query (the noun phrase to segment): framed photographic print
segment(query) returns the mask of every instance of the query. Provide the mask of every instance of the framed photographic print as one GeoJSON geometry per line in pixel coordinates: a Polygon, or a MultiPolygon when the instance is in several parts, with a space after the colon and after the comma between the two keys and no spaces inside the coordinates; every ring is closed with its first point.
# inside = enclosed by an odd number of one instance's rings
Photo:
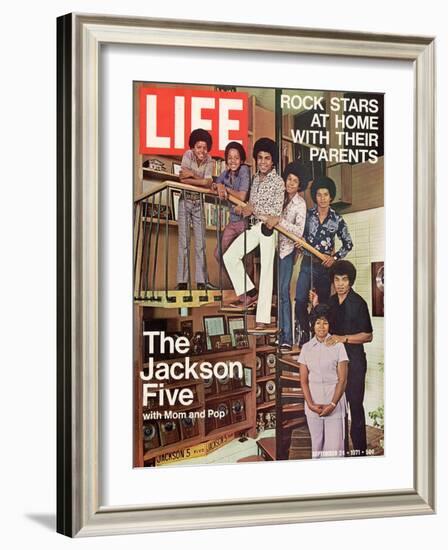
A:
{"type": "Polygon", "coordinates": [[[170,200],[173,216],[173,220],[176,221],[178,220],[178,213],[179,203],[181,192],[177,190],[171,189],[170,192],[170,200]]]}
{"type": "MultiPolygon", "coordinates": [[[[434,341],[435,259],[434,194],[434,38],[216,23],[68,14],[58,20],[58,532],[80,536],[434,513],[434,341]],[[307,369],[314,368],[309,347],[332,337],[339,359],[329,359],[328,369],[338,369],[354,346],[363,346],[367,357],[364,417],[336,438],[342,448],[316,450],[309,405],[305,403],[296,361],[279,357],[276,374],[266,371],[256,380],[255,359],[274,353],[278,342],[251,343],[244,349],[211,350],[209,337],[226,334],[225,306],[258,292],[251,322],[276,325],[286,344],[301,345],[307,369]],[[300,277],[305,296],[319,276],[335,284],[336,295],[321,293],[318,301],[334,305],[339,298],[357,310],[355,327],[324,335],[315,321],[286,309],[290,291],[293,296],[300,277]],[[263,229],[267,216],[289,216],[284,210],[285,189],[289,210],[305,204],[312,223],[324,212],[329,216],[324,236],[276,230],[277,239],[263,229]],[[210,183],[218,177],[241,187],[248,201],[247,181],[254,179],[257,217],[248,229],[232,210],[236,197],[219,200],[210,183]],[[373,315],[371,264],[386,261],[389,270],[383,317],[373,315]],[[269,438],[269,461],[237,467],[230,451],[241,444],[264,449],[269,438]],[[180,183],[173,173],[143,167],[153,157],[168,166],[181,157],[189,164],[189,175],[180,183]],[[240,261],[246,249],[258,247],[260,275],[251,278],[240,261]],[[297,237],[308,246],[297,269],[287,263],[297,237]],[[193,341],[176,333],[184,318],[192,319],[193,341]],[[152,212],[171,211],[175,221],[143,216],[149,200],[152,212]],[[261,393],[271,391],[269,401],[257,399],[257,384],[261,393]],[[331,273],[321,266],[333,253],[331,273]],[[259,483],[261,471],[276,482],[259,483]],[[396,204],[409,215],[396,219],[396,204]],[[275,253],[284,267],[274,271],[275,253]],[[205,391],[211,379],[216,392],[205,391]],[[244,377],[245,387],[233,383],[244,377]]],[[[340,425],[360,394],[324,396],[340,425]]],[[[248,312],[232,328],[234,336],[248,331],[248,312]]]]}
{"type": "Polygon", "coordinates": [[[238,330],[244,330],[245,326],[244,319],[244,317],[229,316],[227,321],[229,334],[230,334],[232,342],[232,346],[236,347],[236,342],[235,331],[238,330]]]}
{"type": "Polygon", "coordinates": [[[249,347],[248,335],[245,329],[241,329],[235,329],[233,330],[233,334],[235,342],[234,346],[238,349],[243,348],[243,349],[249,347]]]}
{"type": "Polygon", "coordinates": [[[180,325],[181,329],[181,333],[185,336],[186,336],[190,341],[193,336],[193,321],[191,320],[184,320],[186,321],[181,321],[180,325]]]}
{"type": "Polygon", "coordinates": [[[371,267],[372,296],[372,316],[384,316],[384,262],[372,262],[371,267]]]}
{"type": "Polygon", "coordinates": [[[207,345],[207,350],[212,350],[211,340],[210,337],[213,336],[220,336],[226,334],[226,320],[224,315],[211,316],[207,316],[203,315],[203,321],[204,329],[206,337],[207,345]]]}
{"type": "Polygon", "coordinates": [[[222,351],[231,349],[232,345],[230,335],[226,334],[222,335],[215,335],[209,337],[211,344],[211,351],[222,351]]]}
{"type": "Polygon", "coordinates": [[[179,176],[180,175],[181,165],[180,163],[173,162],[172,165],[172,171],[175,176],[179,176]]]}

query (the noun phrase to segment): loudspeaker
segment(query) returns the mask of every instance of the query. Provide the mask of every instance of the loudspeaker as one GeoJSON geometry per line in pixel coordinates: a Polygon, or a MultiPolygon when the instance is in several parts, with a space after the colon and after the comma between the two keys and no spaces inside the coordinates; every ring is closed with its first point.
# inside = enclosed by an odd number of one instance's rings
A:
{"type": "Polygon", "coordinates": [[[170,420],[166,421],[161,421],[160,426],[160,437],[162,446],[169,445],[180,441],[180,434],[178,424],[177,422],[170,420]]]}
{"type": "Polygon", "coordinates": [[[143,425],[143,443],[144,451],[146,452],[155,448],[160,447],[160,441],[157,423],[153,422],[148,422],[143,425]]]}

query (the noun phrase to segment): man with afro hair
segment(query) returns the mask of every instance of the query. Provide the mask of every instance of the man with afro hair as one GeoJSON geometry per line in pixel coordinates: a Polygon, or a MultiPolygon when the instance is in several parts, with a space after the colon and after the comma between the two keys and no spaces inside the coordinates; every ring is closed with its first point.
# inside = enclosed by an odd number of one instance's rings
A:
{"type": "MultiPolygon", "coordinates": [[[[250,171],[249,166],[245,164],[246,158],[246,153],[244,147],[238,142],[232,141],[227,144],[225,151],[225,158],[226,168],[217,178],[214,187],[220,199],[226,200],[229,195],[235,197],[240,200],[246,201],[250,186],[250,171]]],[[[215,257],[219,264],[222,262],[222,257],[232,243],[246,228],[246,221],[242,215],[235,212],[235,207],[231,207],[229,223],[225,226],[222,232],[220,246],[217,245],[215,251],[215,257]]]]}
{"type": "Polygon", "coordinates": [[[318,294],[320,303],[327,303],[330,296],[331,283],[329,269],[335,261],[345,257],[354,246],[346,223],[342,216],[331,208],[331,203],[336,194],[336,185],[331,178],[323,176],[313,181],[311,188],[311,195],[316,206],[308,210],[303,237],[306,241],[325,256],[324,262],[304,249],[298,281],[296,288],[295,317],[300,336],[300,346],[309,340],[310,332],[308,309],[309,292],[312,286],[318,294]],[[338,251],[334,252],[336,236],[342,244],[338,251]]]}
{"type": "MultiPolygon", "coordinates": [[[[296,160],[287,165],[283,173],[286,189],[282,215],[272,220],[276,225],[301,238],[303,234],[306,218],[306,203],[299,193],[306,188],[311,178],[309,170],[300,162],[296,160]]],[[[291,350],[293,341],[292,326],[292,317],[290,293],[290,285],[295,262],[297,256],[293,241],[284,235],[280,233],[278,250],[279,256],[279,323],[280,333],[279,337],[280,351],[286,352],[291,350]]]]}
{"type": "Polygon", "coordinates": [[[258,301],[256,315],[256,332],[276,332],[276,327],[271,324],[271,314],[273,287],[273,272],[276,243],[276,235],[271,227],[276,224],[273,219],[281,214],[283,207],[285,185],[282,179],[276,172],[276,165],[278,161],[278,146],[271,138],[261,138],[254,143],[253,156],[257,164],[257,170],[252,183],[249,201],[245,207],[235,209],[237,214],[254,218],[253,224],[235,239],[224,255],[224,263],[238,298],[232,305],[238,308],[250,306],[258,301]],[[260,246],[260,277],[258,297],[257,292],[251,279],[245,271],[243,261],[245,255],[256,248],[260,246]]]}

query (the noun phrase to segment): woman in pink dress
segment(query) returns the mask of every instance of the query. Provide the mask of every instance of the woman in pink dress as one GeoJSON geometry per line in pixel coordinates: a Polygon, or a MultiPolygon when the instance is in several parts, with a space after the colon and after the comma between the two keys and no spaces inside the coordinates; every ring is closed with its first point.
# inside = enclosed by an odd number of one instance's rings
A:
{"type": "Polygon", "coordinates": [[[343,344],[328,345],[327,342],[330,337],[329,330],[328,306],[320,305],[315,308],[312,318],[312,325],[315,336],[303,346],[298,360],[300,367],[301,383],[305,400],[305,411],[311,436],[313,458],[344,456],[345,428],[345,419],[347,408],[345,390],[347,379],[348,357],[343,344]]]}

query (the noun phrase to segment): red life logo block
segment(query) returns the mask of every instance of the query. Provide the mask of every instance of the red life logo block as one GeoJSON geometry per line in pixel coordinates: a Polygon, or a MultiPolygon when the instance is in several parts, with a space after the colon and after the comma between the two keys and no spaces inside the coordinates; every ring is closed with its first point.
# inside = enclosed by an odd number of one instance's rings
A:
{"type": "Polygon", "coordinates": [[[236,141],[242,144],[247,153],[248,139],[248,94],[240,92],[219,92],[194,89],[141,87],[140,92],[140,154],[181,155],[189,148],[188,142],[191,131],[197,128],[203,128],[211,134],[213,141],[211,155],[223,157],[226,145],[231,141],[236,141]]]}

